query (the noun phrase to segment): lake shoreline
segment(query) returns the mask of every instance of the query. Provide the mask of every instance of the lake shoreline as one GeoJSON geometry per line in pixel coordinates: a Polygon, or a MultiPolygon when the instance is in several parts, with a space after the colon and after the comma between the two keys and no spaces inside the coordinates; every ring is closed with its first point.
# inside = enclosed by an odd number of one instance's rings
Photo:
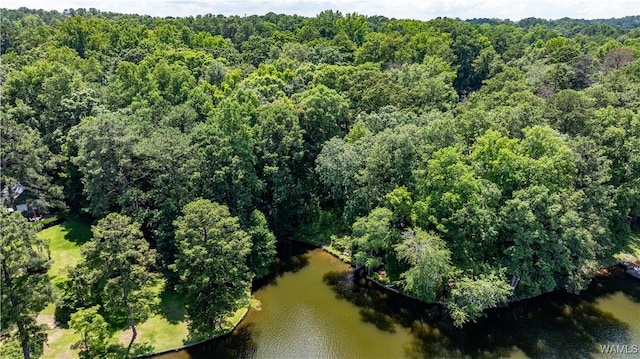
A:
{"type": "MultiPolygon", "coordinates": [[[[160,357],[198,346],[209,341],[222,338],[226,336],[233,335],[234,330],[238,328],[246,317],[250,309],[248,306],[244,313],[229,331],[213,336],[213,337],[179,347],[136,357],[138,359],[160,357]]],[[[302,240],[294,239],[288,239],[282,242],[288,242],[302,245],[307,251],[319,249],[337,259],[343,263],[349,265],[353,270],[355,267],[351,261],[345,260],[345,256],[334,249],[326,246],[322,246],[302,240]]],[[[399,295],[405,298],[429,305],[442,306],[442,303],[425,301],[419,298],[408,295],[377,280],[368,275],[361,276],[374,284],[378,289],[399,295]]],[[[609,267],[601,269],[594,277],[611,276],[618,269],[620,269],[620,262],[609,267]]],[[[511,301],[500,307],[505,307],[520,302],[533,299],[533,298],[523,298],[516,301],[511,301]]],[[[252,293],[258,290],[268,283],[258,284],[252,288],[252,293]]],[[[560,289],[553,292],[564,290],[560,289]]]]}
{"type": "Polygon", "coordinates": [[[223,332],[206,339],[199,340],[199,341],[187,344],[180,347],[174,348],[152,353],[140,355],[132,358],[134,359],[143,359],[159,357],[165,355],[178,352],[184,350],[200,345],[211,340],[217,339],[232,334],[233,332],[240,324],[245,318],[251,308],[250,303],[245,309],[243,314],[239,318],[228,331],[223,332]]]}

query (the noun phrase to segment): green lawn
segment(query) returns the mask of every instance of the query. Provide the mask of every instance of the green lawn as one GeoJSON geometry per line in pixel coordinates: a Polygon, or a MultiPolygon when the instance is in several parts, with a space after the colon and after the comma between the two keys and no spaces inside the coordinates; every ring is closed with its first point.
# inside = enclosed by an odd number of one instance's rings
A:
{"type": "MultiPolygon", "coordinates": [[[[148,343],[155,352],[183,346],[188,336],[188,332],[184,312],[184,306],[181,296],[169,289],[164,288],[164,280],[161,280],[156,288],[159,296],[158,304],[147,321],[138,325],[137,328],[139,335],[135,343],[141,344],[148,343]]],[[[38,235],[42,238],[49,240],[52,263],[49,273],[53,280],[65,275],[66,268],[76,265],[81,259],[80,246],[91,238],[90,224],[78,218],[70,217],[64,223],[42,230],[38,235]]],[[[79,336],[70,330],[57,325],[53,321],[55,306],[51,304],[39,313],[39,321],[48,324],[51,329],[47,331],[48,335],[48,342],[45,347],[43,358],[78,358],[78,352],[70,347],[79,340],[79,336]]],[[[129,330],[124,329],[114,332],[111,342],[116,343],[128,344],[131,335],[129,330]]],[[[246,312],[248,308],[241,308],[229,317],[230,325],[224,328],[224,332],[230,331],[246,312]]]]}
{"type": "Polygon", "coordinates": [[[627,262],[640,263],[640,231],[636,231],[631,234],[629,243],[619,253],[614,256],[617,260],[627,262]]]}
{"type": "MultiPolygon", "coordinates": [[[[184,305],[180,295],[169,289],[165,288],[165,281],[161,280],[156,287],[159,298],[158,305],[154,308],[150,317],[144,322],[136,326],[138,333],[137,343],[147,343],[152,347],[154,352],[180,347],[184,345],[184,341],[188,335],[188,331],[184,314],[184,305]]],[[[131,334],[130,330],[126,328],[115,333],[112,339],[114,343],[128,344],[131,334]]]]}
{"type": "Polygon", "coordinates": [[[76,217],[70,217],[64,223],[50,227],[39,232],[39,237],[50,240],[50,247],[52,263],[49,273],[52,277],[58,277],[64,275],[66,267],[71,267],[77,264],[81,257],[80,246],[91,238],[91,233],[90,224],[76,217]]]}
{"type": "Polygon", "coordinates": [[[73,332],[73,331],[57,327],[47,331],[48,341],[45,345],[43,354],[41,358],[44,359],[58,359],[62,358],[69,359],[73,359],[78,358],[78,351],[70,348],[72,345],[80,340],[80,335],[73,332]]]}

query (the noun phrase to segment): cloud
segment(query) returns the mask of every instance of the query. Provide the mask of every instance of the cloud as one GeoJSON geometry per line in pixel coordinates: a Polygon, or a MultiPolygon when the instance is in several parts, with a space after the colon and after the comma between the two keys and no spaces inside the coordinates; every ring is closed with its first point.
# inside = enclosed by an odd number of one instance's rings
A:
{"type": "Polygon", "coordinates": [[[9,8],[25,7],[61,11],[67,8],[96,8],[103,11],[144,14],[155,16],[186,16],[211,13],[229,15],[260,15],[270,12],[314,16],[324,10],[330,9],[348,13],[355,12],[367,15],[379,15],[398,18],[410,18],[426,20],[441,16],[462,18],[463,19],[485,17],[517,20],[528,17],[536,17],[554,19],[565,17],[578,18],[603,18],[620,17],[639,14],[637,0],[518,0],[397,0],[393,1],[383,0],[327,0],[321,1],[299,0],[284,0],[280,1],[250,0],[246,1],[232,0],[163,0],[157,1],[143,0],[131,1],[115,0],[111,1],[85,0],[58,0],[54,2],[47,0],[5,0],[3,6],[9,8]]]}

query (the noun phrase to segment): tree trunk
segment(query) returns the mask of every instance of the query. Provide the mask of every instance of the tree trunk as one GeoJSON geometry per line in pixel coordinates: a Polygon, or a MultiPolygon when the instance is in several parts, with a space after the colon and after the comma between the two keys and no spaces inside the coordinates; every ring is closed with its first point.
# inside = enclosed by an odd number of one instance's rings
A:
{"type": "Polygon", "coordinates": [[[125,276],[125,271],[122,267],[120,270],[121,277],[123,278],[122,284],[123,290],[123,299],[126,309],[130,327],[132,331],[132,336],[129,344],[127,348],[127,358],[129,355],[129,353],[134,342],[137,337],[137,331],[135,325],[135,321],[133,317],[131,309],[128,298],[129,293],[127,284],[128,280],[128,272],[125,276]]]}
{"type": "MultiPolygon", "coordinates": [[[[17,321],[18,330],[20,338],[24,359],[30,359],[30,353],[28,343],[28,334],[25,329],[21,319],[19,317],[17,321]]],[[[11,279],[7,270],[5,262],[2,265],[3,267],[5,284],[7,288],[11,288],[11,279]]],[[[10,293],[10,302],[12,307],[16,308],[18,303],[13,293],[10,293]]]]}
{"type": "Polygon", "coordinates": [[[129,353],[134,342],[137,337],[137,331],[135,325],[135,321],[132,315],[131,307],[130,306],[128,300],[128,291],[126,285],[125,285],[123,289],[124,300],[126,308],[130,326],[132,331],[132,336],[129,344],[127,348],[127,357],[129,353]]]}

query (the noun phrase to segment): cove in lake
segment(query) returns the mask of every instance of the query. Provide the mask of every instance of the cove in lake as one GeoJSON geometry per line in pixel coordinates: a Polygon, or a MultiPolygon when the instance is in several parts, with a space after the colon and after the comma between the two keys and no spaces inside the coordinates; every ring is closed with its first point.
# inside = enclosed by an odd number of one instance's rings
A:
{"type": "Polygon", "coordinates": [[[254,292],[254,296],[262,302],[261,309],[252,309],[232,333],[180,351],[159,356],[164,359],[203,358],[472,358],[510,357],[515,358],[576,358],[601,357],[602,345],[616,344],[626,345],[630,354],[624,358],[640,358],[640,353],[631,353],[634,345],[640,346],[640,282],[615,269],[610,275],[595,278],[588,288],[578,296],[560,291],[489,310],[485,317],[460,329],[453,327],[440,306],[427,304],[381,289],[370,281],[354,278],[349,266],[321,250],[292,243],[280,252],[279,268],[276,275],[254,292]]]}

